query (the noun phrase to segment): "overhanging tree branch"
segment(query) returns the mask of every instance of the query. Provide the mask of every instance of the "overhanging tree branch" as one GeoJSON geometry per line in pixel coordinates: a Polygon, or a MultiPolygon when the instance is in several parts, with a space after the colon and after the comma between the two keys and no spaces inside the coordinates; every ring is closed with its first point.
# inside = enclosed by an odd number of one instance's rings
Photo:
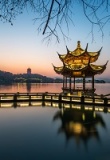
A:
{"type": "MultiPolygon", "coordinates": [[[[103,29],[105,25],[109,24],[110,20],[110,0],[93,0],[89,1],[85,0],[77,0],[79,1],[71,0],[0,0],[0,20],[4,22],[8,22],[12,25],[13,25],[13,21],[18,15],[23,13],[24,10],[30,10],[34,13],[36,17],[34,19],[35,23],[37,20],[39,23],[38,27],[38,32],[40,32],[48,38],[51,36],[55,36],[55,37],[58,41],[59,42],[58,32],[60,31],[64,39],[64,36],[67,40],[67,36],[64,31],[62,26],[66,24],[67,30],[65,31],[69,30],[69,22],[73,24],[75,23],[74,18],[73,12],[74,12],[76,6],[83,9],[84,16],[85,16],[90,23],[93,29],[93,26],[98,26],[103,38],[103,29]]],[[[92,34],[93,36],[93,30],[91,30],[92,34]]]]}
{"type": "Polygon", "coordinates": [[[45,33],[46,30],[51,17],[51,14],[54,3],[54,0],[52,0],[49,12],[45,26],[43,32],[44,35],[45,33]]]}

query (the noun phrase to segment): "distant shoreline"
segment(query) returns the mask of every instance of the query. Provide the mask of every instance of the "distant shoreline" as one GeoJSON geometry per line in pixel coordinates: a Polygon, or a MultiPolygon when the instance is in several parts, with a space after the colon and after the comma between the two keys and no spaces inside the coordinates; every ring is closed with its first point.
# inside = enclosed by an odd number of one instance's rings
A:
{"type": "MultiPolygon", "coordinates": [[[[23,84],[23,83],[26,84],[44,84],[49,83],[47,84],[54,83],[63,83],[61,82],[14,82],[12,83],[0,83],[0,85],[7,85],[20,84],[18,83],[23,84]]],[[[110,83],[110,82],[103,82],[105,83],[99,82],[93,82],[96,84],[103,84],[110,83]]],[[[80,84],[82,82],[77,82],[75,83],[80,84]]],[[[88,82],[86,83],[90,83],[92,82],[88,82]]]]}
{"type": "MultiPolygon", "coordinates": [[[[63,78],[53,78],[38,74],[31,74],[33,73],[29,74],[25,73],[21,74],[13,74],[9,72],[1,71],[0,69],[0,85],[4,85],[16,83],[28,83],[26,84],[31,83],[63,83],[63,78]]],[[[96,79],[95,78],[94,83],[110,83],[110,80],[98,79],[96,79]]],[[[77,83],[83,83],[83,80],[80,78],[78,78],[74,81],[77,83]]],[[[88,79],[88,78],[84,81],[87,83],[92,83],[91,79],[88,79]]],[[[73,82],[72,80],[71,82],[73,82]]]]}

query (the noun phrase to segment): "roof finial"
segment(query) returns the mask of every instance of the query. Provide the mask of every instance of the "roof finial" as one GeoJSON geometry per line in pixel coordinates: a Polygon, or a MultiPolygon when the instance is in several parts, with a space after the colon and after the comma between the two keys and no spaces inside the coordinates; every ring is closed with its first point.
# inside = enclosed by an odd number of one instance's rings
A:
{"type": "Polygon", "coordinates": [[[69,53],[69,50],[67,46],[66,45],[67,53],[69,53]]]}
{"type": "Polygon", "coordinates": [[[77,44],[77,48],[81,48],[80,41],[78,41],[77,44]]]}
{"type": "Polygon", "coordinates": [[[85,51],[87,52],[88,47],[88,43],[87,43],[85,51]]]}
{"type": "Polygon", "coordinates": [[[101,50],[100,48],[99,53],[101,52],[102,48],[101,46],[101,50]]]}
{"type": "Polygon", "coordinates": [[[106,65],[108,64],[109,60],[107,60],[106,65]]]}

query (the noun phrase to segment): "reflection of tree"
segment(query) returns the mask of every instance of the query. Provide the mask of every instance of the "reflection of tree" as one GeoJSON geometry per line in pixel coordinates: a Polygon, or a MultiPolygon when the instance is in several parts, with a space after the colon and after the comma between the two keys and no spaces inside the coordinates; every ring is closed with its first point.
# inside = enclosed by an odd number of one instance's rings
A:
{"type": "Polygon", "coordinates": [[[77,145],[82,141],[85,143],[83,144],[87,144],[87,141],[91,138],[95,138],[96,140],[100,140],[100,138],[99,133],[97,128],[99,125],[103,127],[104,128],[106,127],[105,123],[100,115],[92,111],[85,111],[73,109],[64,109],[63,112],[61,110],[56,113],[53,119],[55,120],[60,119],[62,123],[61,127],[58,129],[58,133],[65,133],[66,139],[67,141],[72,138],[75,138],[77,145]]]}
{"type": "Polygon", "coordinates": [[[31,91],[31,83],[26,83],[27,91],[29,94],[31,91]]]}

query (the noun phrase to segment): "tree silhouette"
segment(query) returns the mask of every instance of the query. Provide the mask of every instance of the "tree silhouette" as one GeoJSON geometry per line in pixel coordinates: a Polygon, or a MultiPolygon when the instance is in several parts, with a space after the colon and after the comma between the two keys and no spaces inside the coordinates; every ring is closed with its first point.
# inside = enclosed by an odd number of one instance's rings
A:
{"type": "Polygon", "coordinates": [[[59,42],[59,34],[58,36],[59,31],[61,32],[64,39],[68,38],[65,33],[62,26],[66,24],[67,29],[69,29],[69,25],[70,21],[73,25],[74,23],[74,11],[75,7],[79,7],[79,10],[82,9],[84,14],[87,19],[91,24],[92,28],[90,30],[93,35],[93,30],[94,26],[98,26],[100,30],[102,36],[102,38],[104,34],[103,31],[103,27],[110,22],[110,0],[0,0],[0,19],[4,22],[8,22],[12,25],[13,25],[13,21],[17,16],[18,15],[23,13],[25,9],[30,10],[34,13],[36,18],[34,20],[35,22],[40,20],[40,24],[37,26],[38,32],[42,32],[43,35],[49,40],[51,40],[52,36],[56,36],[57,42],[59,42]]]}

